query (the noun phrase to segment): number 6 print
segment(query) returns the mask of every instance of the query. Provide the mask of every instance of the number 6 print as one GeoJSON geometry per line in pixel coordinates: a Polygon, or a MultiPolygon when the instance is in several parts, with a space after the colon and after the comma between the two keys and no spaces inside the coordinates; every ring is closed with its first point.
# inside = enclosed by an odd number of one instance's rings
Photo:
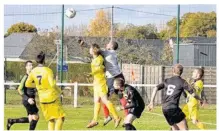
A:
{"type": "Polygon", "coordinates": [[[172,95],[176,86],[174,85],[168,85],[166,94],[168,95],[172,95]]]}

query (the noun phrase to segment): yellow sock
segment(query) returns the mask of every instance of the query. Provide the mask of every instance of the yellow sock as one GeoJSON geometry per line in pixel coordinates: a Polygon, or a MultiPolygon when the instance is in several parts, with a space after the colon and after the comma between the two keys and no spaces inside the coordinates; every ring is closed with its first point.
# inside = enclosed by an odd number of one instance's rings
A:
{"type": "Polygon", "coordinates": [[[62,127],[64,122],[63,118],[58,118],[57,120],[56,118],[55,126],[55,130],[62,130],[62,127]]]}
{"type": "Polygon", "coordinates": [[[112,103],[109,101],[106,105],[109,110],[110,114],[111,112],[112,114],[114,118],[114,119],[118,119],[119,117],[116,110],[115,109],[112,103]]]}
{"type": "Polygon", "coordinates": [[[204,130],[204,124],[200,122],[196,122],[198,123],[196,125],[199,129],[204,130]]]}
{"type": "Polygon", "coordinates": [[[100,111],[100,106],[101,106],[100,102],[96,102],[98,103],[95,103],[94,108],[94,116],[93,121],[97,122],[99,113],[100,111]]]}
{"type": "Polygon", "coordinates": [[[54,120],[50,120],[48,123],[48,130],[54,130],[55,126],[55,121],[54,120]]]}

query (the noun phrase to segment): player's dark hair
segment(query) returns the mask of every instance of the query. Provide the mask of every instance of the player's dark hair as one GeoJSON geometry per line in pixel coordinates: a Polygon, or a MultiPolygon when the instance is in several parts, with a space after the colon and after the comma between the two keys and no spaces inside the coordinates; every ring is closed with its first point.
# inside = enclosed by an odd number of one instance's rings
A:
{"type": "Polygon", "coordinates": [[[100,48],[98,44],[94,43],[90,46],[94,49],[93,50],[94,54],[99,55],[100,55],[100,48]]]}
{"type": "Polygon", "coordinates": [[[174,73],[180,76],[181,76],[181,75],[183,72],[183,66],[180,64],[176,64],[175,66],[174,64],[173,71],[174,73]]]}
{"type": "Polygon", "coordinates": [[[199,75],[201,75],[198,77],[202,78],[204,74],[204,72],[203,68],[197,68],[194,70],[197,70],[199,75]]]}
{"type": "Polygon", "coordinates": [[[113,50],[117,50],[118,48],[118,43],[115,41],[111,41],[112,47],[113,45],[113,50]]]}
{"type": "Polygon", "coordinates": [[[29,60],[25,62],[25,66],[27,66],[28,63],[34,63],[30,60],[29,60]]]}
{"type": "Polygon", "coordinates": [[[36,62],[39,64],[44,64],[45,58],[45,53],[41,51],[37,56],[36,58],[36,62]]]}
{"type": "Polygon", "coordinates": [[[121,87],[122,87],[126,84],[125,83],[124,79],[120,78],[117,78],[113,81],[115,82],[121,87]]]}

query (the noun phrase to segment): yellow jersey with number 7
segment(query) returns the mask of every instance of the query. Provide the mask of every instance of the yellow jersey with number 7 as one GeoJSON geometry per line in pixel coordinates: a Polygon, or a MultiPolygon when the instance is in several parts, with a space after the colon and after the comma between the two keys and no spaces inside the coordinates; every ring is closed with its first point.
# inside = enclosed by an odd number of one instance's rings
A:
{"type": "Polygon", "coordinates": [[[33,87],[32,86],[32,82],[34,81],[36,88],[38,92],[39,98],[40,103],[50,103],[55,101],[59,96],[61,92],[60,88],[56,86],[56,82],[54,78],[52,70],[50,68],[42,66],[37,66],[39,67],[36,67],[32,70],[27,79],[25,84],[27,88],[35,88],[33,87]]]}

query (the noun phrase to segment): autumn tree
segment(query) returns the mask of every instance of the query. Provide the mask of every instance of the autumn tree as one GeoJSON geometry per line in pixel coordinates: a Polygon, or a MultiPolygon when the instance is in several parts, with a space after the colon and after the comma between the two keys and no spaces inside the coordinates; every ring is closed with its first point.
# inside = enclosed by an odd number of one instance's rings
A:
{"type": "Polygon", "coordinates": [[[170,46],[169,43],[165,42],[164,45],[163,52],[162,50],[161,57],[160,61],[162,62],[159,62],[163,64],[161,65],[172,65],[173,61],[173,50],[170,46]]]}
{"type": "Polygon", "coordinates": [[[111,24],[110,23],[110,19],[106,12],[103,10],[98,10],[96,13],[96,15],[94,19],[92,19],[89,25],[87,32],[86,31],[87,36],[94,36],[105,37],[110,35],[110,28],[111,24]]]}
{"type": "MultiPolygon", "coordinates": [[[[180,20],[180,37],[195,37],[199,36],[206,37],[216,37],[216,13],[214,12],[206,13],[202,12],[198,12],[196,13],[187,13],[182,16],[180,20]]],[[[162,30],[159,35],[161,39],[166,39],[170,37],[176,37],[176,18],[174,18],[167,22],[167,26],[166,29],[162,30]]]]}
{"type": "Polygon", "coordinates": [[[125,26],[126,27],[122,29],[117,31],[116,33],[116,37],[120,37],[130,39],[156,39],[157,37],[157,29],[155,25],[149,24],[141,26],[136,26],[132,24],[129,24],[125,26]]]}
{"type": "Polygon", "coordinates": [[[18,22],[20,23],[13,24],[7,31],[8,36],[9,35],[13,33],[17,33],[32,32],[37,32],[37,28],[34,26],[30,24],[22,22],[18,22]]]}

